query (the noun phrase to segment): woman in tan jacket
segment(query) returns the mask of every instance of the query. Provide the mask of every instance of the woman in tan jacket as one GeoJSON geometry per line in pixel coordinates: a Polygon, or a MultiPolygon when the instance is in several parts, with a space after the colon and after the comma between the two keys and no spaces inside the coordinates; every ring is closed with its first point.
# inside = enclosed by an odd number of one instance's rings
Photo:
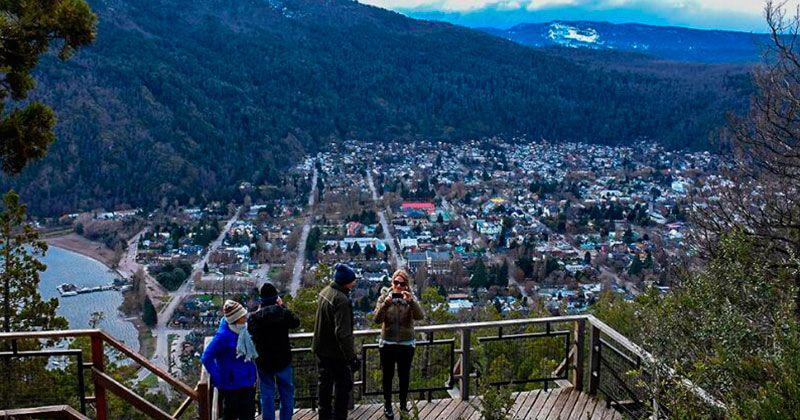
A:
{"type": "Polygon", "coordinates": [[[407,400],[410,372],[415,346],[414,320],[423,320],[425,314],[411,291],[409,274],[404,269],[398,269],[392,276],[391,287],[384,290],[378,300],[375,312],[375,322],[382,324],[382,329],[380,343],[380,355],[382,370],[382,381],[385,404],[384,414],[387,419],[394,419],[394,414],[392,407],[392,385],[396,365],[399,382],[400,409],[408,413],[407,400]]]}

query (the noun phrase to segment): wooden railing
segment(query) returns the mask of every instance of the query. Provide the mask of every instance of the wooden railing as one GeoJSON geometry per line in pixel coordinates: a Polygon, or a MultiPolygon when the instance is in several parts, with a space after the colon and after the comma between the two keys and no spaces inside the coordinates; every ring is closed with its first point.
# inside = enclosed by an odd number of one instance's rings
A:
{"type": "MultiPolygon", "coordinates": [[[[418,352],[426,346],[439,345],[452,353],[449,380],[435,387],[411,389],[412,393],[427,394],[429,400],[432,392],[445,392],[466,401],[475,395],[471,385],[480,378],[475,366],[474,353],[483,345],[491,341],[540,340],[565,340],[557,357],[558,363],[553,371],[501,383],[484,383],[490,385],[538,383],[546,389],[550,386],[571,387],[605,399],[607,403],[632,418],[649,417],[664,417],[667,413],[658,403],[657,398],[631,383],[653,380],[655,368],[672,376],[672,371],[659,365],[653,356],[602,321],[591,315],[566,316],[421,326],[416,327],[418,352]],[[536,332],[513,332],[527,326],[540,326],[536,332]],[[566,323],[571,328],[563,328],[566,323]]],[[[380,395],[380,389],[369,391],[367,384],[367,350],[376,347],[374,343],[381,331],[377,329],[354,331],[355,338],[361,342],[356,351],[362,355],[360,378],[353,384],[361,396],[380,395]]],[[[724,404],[687,380],[677,380],[678,386],[684,386],[705,404],[725,410],[724,404]]],[[[314,333],[298,333],[290,336],[294,344],[295,361],[301,355],[314,359],[308,344],[314,333]]],[[[295,384],[303,375],[306,383],[315,383],[307,377],[315,375],[315,365],[306,370],[295,364],[295,384]]],[[[315,407],[315,395],[309,395],[311,408],[315,407]]],[[[302,401],[304,396],[296,395],[296,400],[302,401]]]]}
{"type": "Polygon", "coordinates": [[[112,393],[142,413],[154,419],[176,419],[181,417],[192,403],[197,403],[199,418],[203,420],[210,419],[208,381],[201,380],[194,388],[187,385],[152,363],[148,359],[107,334],[100,330],[67,330],[61,331],[23,332],[0,333],[0,342],[12,342],[12,352],[5,352],[3,357],[30,357],[23,352],[15,353],[17,340],[53,340],[85,337],[91,340],[91,362],[83,364],[82,369],[91,369],[95,395],[85,399],[94,405],[97,420],[104,420],[108,419],[108,409],[107,392],[112,393]],[[128,388],[105,372],[105,362],[104,357],[107,345],[141,366],[186,396],[186,399],[174,413],[170,414],[128,388]]]}
{"type": "MultiPolygon", "coordinates": [[[[553,340],[558,343],[555,368],[538,376],[530,375],[520,380],[512,379],[504,383],[519,384],[536,382],[547,386],[571,386],[592,395],[601,395],[611,404],[633,417],[652,416],[658,417],[664,413],[655,396],[638,393],[625,376],[637,370],[645,374],[636,380],[651,380],[645,370],[659,367],[658,362],[648,353],[615,330],[591,315],[568,316],[420,326],[415,329],[420,336],[419,348],[439,346],[448,353],[447,380],[433,388],[414,390],[421,393],[445,392],[466,401],[474,394],[471,383],[479,379],[475,365],[474,352],[497,341],[512,342],[519,340],[553,340]],[[539,328],[526,330],[531,325],[539,328]]],[[[210,388],[208,373],[203,369],[198,383],[193,388],[177,379],[122,343],[99,330],[69,330],[36,332],[0,333],[0,344],[12,342],[11,351],[0,353],[1,357],[29,357],[38,352],[16,352],[17,340],[53,340],[86,337],[91,341],[91,362],[81,364],[80,368],[91,370],[95,394],[84,399],[95,408],[97,420],[108,419],[108,393],[113,394],[147,416],[157,419],[177,419],[186,413],[188,408],[196,403],[199,420],[218,419],[218,393],[210,388]],[[112,348],[146,369],[184,395],[185,399],[174,413],[168,413],[110,376],[105,370],[104,357],[106,348],[112,348]]],[[[38,412],[53,411],[53,415],[43,417],[82,418],[86,414],[61,406],[13,411],[21,418],[29,418],[38,412]]],[[[687,389],[705,403],[724,410],[726,406],[689,381],[679,379],[672,382],[687,389]]],[[[354,335],[361,341],[360,353],[365,356],[381,332],[376,329],[355,331],[354,335]]],[[[307,344],[312,337],[312,332],[290,335],[296,347],[292,352],[314,359],[307,344]]],[[[362,395],[376,394],[374,390],[369,391],[367,381],[367,363],[362,360],[361,378],[356,384],[362,395]]],[[[294,375],[308,375],[315,382],[314,369],[304,372],[296,367],[294,375]]],[[[669,369],[663,368],[659,372],[674,375],[669,369]]],[[[481,386],[501,385],[503,383],[485,383],[481,386]]],[[[12,411],[0,411],[1,418],[12,411]]]]}

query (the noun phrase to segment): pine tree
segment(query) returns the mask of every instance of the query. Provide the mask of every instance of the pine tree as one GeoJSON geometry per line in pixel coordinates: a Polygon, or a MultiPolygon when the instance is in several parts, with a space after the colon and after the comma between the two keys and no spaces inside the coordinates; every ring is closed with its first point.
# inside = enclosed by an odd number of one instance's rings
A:
{"type": "Polygon", "coordinates": [[[18,194],[12,190],[3,196],[3,208],[0,214],[0,251],[2,272],[0,276],[2,287],[2,303],[3,331],[13,331],[48,330],[66,328],[67,324],[65,319],[56,315],[57,299],[43,300],[39,293],[40,273],[47,268],[36,256],[44,256],[47,250],[47,244],[42,240],[39,232],[26,222],[26,206],[20,203],[18,194]]]}
{"type": "Polygon", "coordinates": [[[649,250],[646,255],[646,257],[643,263],[643,268],[648,269],[652,269],[654,265],[654,262],[652,254],[649,250]]]}
{"type": "Polygon", "coordinates": [[[483,288],[488,287],[488,275],[486,267],[484,262],[482,258],[478,258],[473,264],[470,268],[470,287],[475,288],[483,288]]]}
{"type": "Polygon", "coordinates": [[[59,57],[63,60],[68,59],[75,49],[89,44],[94,40],[96,19],[85,0],[34,0],[26,1],[12,0],[3,2],[0,8],[2,19],[0,51],[0,64],[4,77],[0,87],[0,139],[3,145],[0,151],[3,172],[19,173],[30,160],[43,157],[55,137],[53,131],[56,119],[53,110],[39,101],[24,102],[35,83],[32,73],[41,56],[49,50],[51,41],[58,43],[59,57]],[[6,108],[11,112],[5,113],[6,108]]]}
{"type": "Polygon", "coordinates": [[[147,326],[152,327],[156,325],[158,321],[157,316],[155,308],[152,302],[149,297],[145,297],[142,310],[142,320],[147,326]]]}
{"type": "Polygon", "coordinates": [[[634,255],[634,257],[628,269],[628,273],[635,276],[640,274],[642,272],[643,268],[643,264],[641,260],[638,255],[634,255]]]}

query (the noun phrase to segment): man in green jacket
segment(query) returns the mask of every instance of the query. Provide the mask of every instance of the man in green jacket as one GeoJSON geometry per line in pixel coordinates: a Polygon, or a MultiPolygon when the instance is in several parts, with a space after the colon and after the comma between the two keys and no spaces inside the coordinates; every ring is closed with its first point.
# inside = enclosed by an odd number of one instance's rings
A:
{"type": "Polygon", "coordinates": [[[319,375],[319,420],[346,420],[347,416],[350,394],[353,387],[353,373],[359,366],[354,347],[352,303],[349,298],[350,291],[355,285],[356,275],[351,268],[343,264],[338,264],[335,270],[334,281],[319,293],[312,349],[317,358],[319,375]],[[336,400],[332,408],[332,399],[336,400]],[[335,398],[333,394],[335,388],[335,398]]]}

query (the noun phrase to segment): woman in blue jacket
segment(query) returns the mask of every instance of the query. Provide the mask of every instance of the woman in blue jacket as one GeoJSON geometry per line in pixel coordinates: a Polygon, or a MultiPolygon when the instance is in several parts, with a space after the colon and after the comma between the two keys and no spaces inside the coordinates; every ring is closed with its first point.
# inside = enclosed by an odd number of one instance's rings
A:
{"type": "Polygon", "coordinates": [[[228,420],[252,420],[255,416],[255,387],[257,375],[254,360],[257,355],[246,328],[247,310],[238,302],[227,300],[222,308],[224,316],[216,333],[204,351],[201,360],[211,377],[212,385],[219,390],[223,407],[223,419],[228,420]]]}

